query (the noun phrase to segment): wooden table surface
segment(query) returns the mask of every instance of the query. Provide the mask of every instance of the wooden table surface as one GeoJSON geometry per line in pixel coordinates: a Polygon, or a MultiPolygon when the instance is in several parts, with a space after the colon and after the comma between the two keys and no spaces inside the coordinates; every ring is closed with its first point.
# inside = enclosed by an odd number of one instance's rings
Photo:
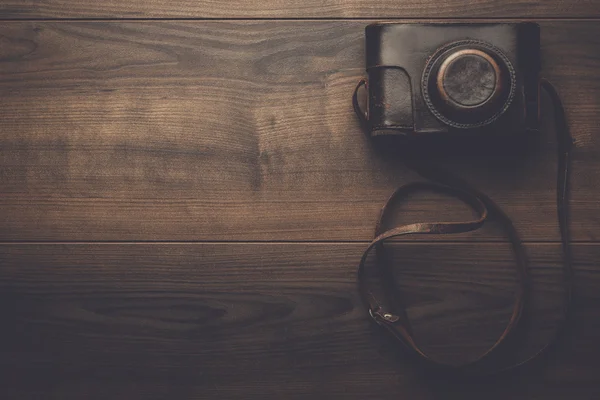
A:
{"type": "MultiPolygon", "coordinates": [[[[600,0],[384,0],[230,1],[4,0],[0,5],[0,378],[2,399],[594,399],[600,397],[600,265],[600,211],[596,200],[600,195],[600,0]],[[575,277],[574,316],[566,336],[543,362],[507,377],[463,383],[432,380],[417,373],[409,360],[369,320],[357,294],[356,266],[371,236],[380,205],[396,186],[416,178],[398,159],[375,150],[361,132],[349,102],[355,84],[364,74],[364,26],[373,20],[534,20],[542,26],[543,72],[560,90],[574,138],[571,208],[575,277]]],[[[475,233],[439,238],[414,238],[394,244],[399,276],[419,343],[439,360],[472,360],[494,342],[509,319],[515,285],[512,255],[506,239],[492,226],[475,233]]],[[[562,308],[560,249],[555,200],[556,149],[550,101],[544,97],[544,136],[526,157],[513,155],[445,161],[445,165],[494,198],[514,221],[525,242],[533,270],[533,306],[528,337],[520,355],[534,354],[550,338],[562,308]]],[[[460,204],[434,195],[421,195],[398,209],[398,222],[470,215],[460,204]]]]}

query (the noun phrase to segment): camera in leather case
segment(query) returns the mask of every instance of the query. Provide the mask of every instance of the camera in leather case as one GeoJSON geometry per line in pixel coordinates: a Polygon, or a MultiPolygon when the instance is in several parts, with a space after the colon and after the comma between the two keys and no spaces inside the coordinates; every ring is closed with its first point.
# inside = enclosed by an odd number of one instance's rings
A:
{"type": "Polygon", "coordinates": [[[368,83],[363,81],[368,90],[367,112],[358,111],[371,135],[390,135],[423,136],[430,133],[493,132],[504,134],[539,129],[540,29],[536,23],[519,23],[465,24],[447,23],[425,24],[377,23],[366,26],[366,64],[368,83]]]}
{"type": "Polygon", "coordinates": [[[570,245],[568,201],[570,153],[573,142],[569,132],[564,108],[556,89],[548,80],[540,77],[540,31],[538,25],[531,23],[500,24],[378,24],[366,27],[366,48],[368,80],[362,79],[354,91],[353,104],[362,125],[388,155],[400,156],[406,166],[427,180],[409,183],[396,189],[384,204],[377,220],[374,237],[361,257],[358,269],[359,292],[372,320],[392,334],[409,354],[434,373],[446,373],[449,377],[489,375],[513,370],[539,357],[558,339],[568,319],[572,295],[572,259],[570,245]],[[477,359],[457,365],[438,361],[426,354],[414,336],[394,275],[396,268],[384,245],[387,240],[407,235],[449,235],[475,231],[485,224],[494,223],[503,229],[512,246],[519,281],[511,316],[504,330],[495,343],[477,359]],[[533,355],[523,360],[507,347],[522,325],[519,321],[529,303],[530,285],[526,252],[512,221],[491,198],[451,172],[439,166],[438,159],[448,156],[501,173],[507,163],[514,167],[519,154],[528,154],[539,135],[522,134],[540,130],[540,88],[544,89],[552,101],[558,146],[557,181],[557,212],[563,255],[565,305],[562,318],[552,339],[533,355]],[[410,194],[426,190],[458,198],[480,215],[475,220],[423,222],[391,227],[387,225],[398,202],[408,200],[410,194]],[[368,88],[367,106],[363,110],[358,100],[359,88],[368,88]],[[376,253],[374,266],[367,268],[370,251],[376,253]]]}

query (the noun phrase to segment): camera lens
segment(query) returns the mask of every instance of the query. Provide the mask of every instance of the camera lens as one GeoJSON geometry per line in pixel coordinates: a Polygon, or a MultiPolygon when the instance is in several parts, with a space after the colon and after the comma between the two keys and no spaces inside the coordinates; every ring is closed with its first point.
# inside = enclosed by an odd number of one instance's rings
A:
{"type": "Polygon", "coordinates": [[[429,60],[424,71],[422,81],[422,91],[423,97],[429,109],[437,119],[451,127],[465,129],[482,127],[495,121],[508,109],[515,95],[516,81],[515,71],[510,61],[499,49],[485,42],[474,40],[464,40],[450,43],[437,50],[429,60]]]}
{"type": "Polygon", "coordinates": [[[502,90],[501,69],[495,60],[485,52],[475,49],[464,49],[456,52],[447,57],[441,65],[437,75],[437,88],[442,98],[455,108],[467,112],[481,106],[487,102],[492,101],[500,95],[502,90]]]}

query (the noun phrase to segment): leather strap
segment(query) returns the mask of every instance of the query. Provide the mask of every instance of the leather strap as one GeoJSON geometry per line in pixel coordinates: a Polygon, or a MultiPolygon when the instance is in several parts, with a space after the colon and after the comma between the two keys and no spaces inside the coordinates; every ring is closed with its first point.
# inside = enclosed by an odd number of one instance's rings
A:
{"type": "MultiPolygon", "coordinates": [[[[511,370],[537,359],[556,342],[565,327],[570,308],[573,276],[568,225],[568,189],[570,153],[573,142],[569,133],[562,104],[554,87],[543,78],[540,85],[548,92],[553,102],[558,141],[557,209],[563,256],[565,299],[562,317],[552,339],[536,353],[523,361],[490,367],[489,362],[505,348],[517,331],[530,289],[527,256],[519,236],[510,219],[493,200],[464,181],[441,168],[424,164],[411,156],[405,159],[406,165],[431,182],[413,182],[398,188],[385,203],[376,224],[374,238],[365,251],[359,263],[358,278],[360,295],[372,319],[392,334],[410,354],[430,369],[460,375],[487,375],[511,370]],[[394,279],[390,260],[385,250],[384,242],[393,237],[415,234],[454,234],[478,230],[488,219],[489,215],[502,226],[511,244],[515,257],[515,264],[518,280],[511,317],[499,338],[486,352],[474,361],[457,365],[439,362],[427,355],[418,345],[413,335],[408,318],[397,297],[399,291],[394,279]],[[404,198],[410,193],[423,190],[434,191],[458,198],[478,213],[478,219],[461,222],[416,223],[383,231],[383,224],[388,219],[392,204],[404,198]],[[377,271],[388,300],[396,309],[390,307],[374,295],[366,278],[365,262],[372,250],[375,250],[377,271]]],[[[361,80],[355,90],[353,98],[353,105],[364,129],[368,131],[368,117],[361,109],[358,100],[358,90],[367,84],[366,80],[361,80]]]]}

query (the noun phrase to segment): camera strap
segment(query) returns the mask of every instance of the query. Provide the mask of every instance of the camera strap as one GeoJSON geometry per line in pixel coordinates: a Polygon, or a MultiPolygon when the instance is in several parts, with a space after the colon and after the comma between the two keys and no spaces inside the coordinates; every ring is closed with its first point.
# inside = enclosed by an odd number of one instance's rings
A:
{"type": "MultiPolygon", "coordinates": [[[[551,340],[535,353],[522,361],[500,363],[500,356],[506,357],[508,344],[513,344],[521,323],[523,311],[527,304],[531,284],[529,275],[526,251],[511,220],[493,200],[463,180],[441,168],[431,165],[425,165],[415,157],[408,157],[404,160],[407,166],[429,181],[427,182],[413,182],[400,187],[389,197],[382,208],[376,224],[374,238],[365,251],[359,263],[358,274],[359,292],[371,318],[395,337],[407,351],[426,367],[438,372],[472,376],[488,375],[512,370],[539,358],[556,342],[567,324],[571,302],[573,274],[569,231],[568,198],[570,153],[573,142],[568,130],[564,110],[557,91],[549,81],[542,79],[541,85],[548,93],[552,100],[558,141],[557,210],[561,240],[565,298],[560,320],[551,340]],[[511,315],[505,329],[495,343],[482,355],[474,361],[458,365],[439,362],[427,355],[419,346],[412,333],[410,322],[399,298],[399,289],[395,279],[391,259],[383,244],[388,239],[405,235],[454,234],[478,230],[488,220],[501,226],[509,240],[514,254],[518,282],[511,315]],[[479,218],[461,222],[439,222],[415,223],[384,230],[384,224],[390,217],[392,206],[416,191],[433,191],[457,198],[477,212],[479,218]],[[375,269],[387,302],[376,296],[367,278],[366,265],[369,254],[375,250],[375,269]]],[[[353,98],[354,109],[364,128],[368,128],[367,116],[361,109],[358,102],[358,90],[366,84],[366,80],[361,80],[355,90],[353,98]]]]}

